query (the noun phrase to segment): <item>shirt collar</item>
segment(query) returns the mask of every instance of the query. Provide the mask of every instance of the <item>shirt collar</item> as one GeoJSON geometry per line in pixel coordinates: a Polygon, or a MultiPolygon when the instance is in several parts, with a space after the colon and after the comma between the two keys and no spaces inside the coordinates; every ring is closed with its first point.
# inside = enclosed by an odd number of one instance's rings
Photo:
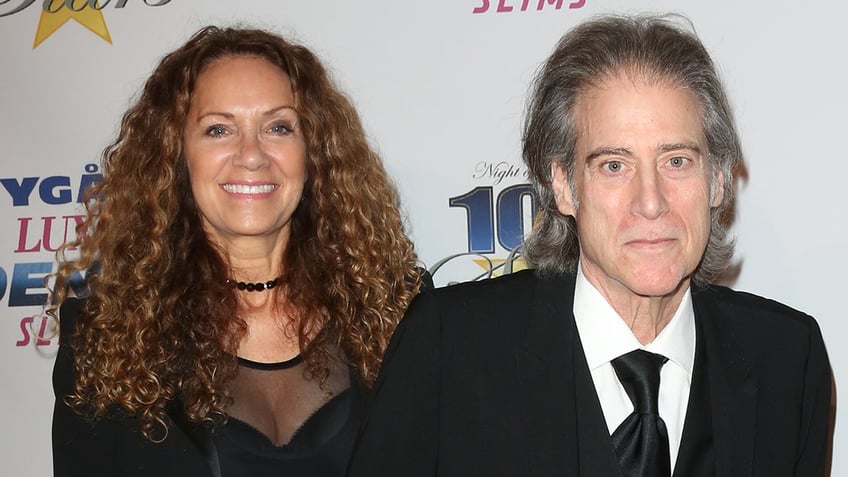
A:
{"type": "Polygon", "coordinates": [[[642,349],[663,355],[686,371],[691,381],[694,364],[695,332],[694,313],[689,289],[687,289],[672,319],[660,333],[653,342],[643,346],[638,340],[624,321],[596,288],[588,280],[582,272],[582,266],[578,264],[573,310],[577,327],[589,368],[593,371],[620,356],[636,349],[642,349]]]}

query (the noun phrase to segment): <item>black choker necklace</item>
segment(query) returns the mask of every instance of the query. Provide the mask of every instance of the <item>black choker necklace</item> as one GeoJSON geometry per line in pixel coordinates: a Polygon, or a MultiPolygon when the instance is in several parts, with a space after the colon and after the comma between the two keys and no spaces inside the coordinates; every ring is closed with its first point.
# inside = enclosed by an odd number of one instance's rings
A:
{"type": "Polygon", "coordinates": [[[278,277],[266,282],[257,282],[253,283],[249,282],[236,281],[228,278],[225,283],[232,287],[242,291],[260,291],[269,290],[277,286],[282,277],[278,277]]]}

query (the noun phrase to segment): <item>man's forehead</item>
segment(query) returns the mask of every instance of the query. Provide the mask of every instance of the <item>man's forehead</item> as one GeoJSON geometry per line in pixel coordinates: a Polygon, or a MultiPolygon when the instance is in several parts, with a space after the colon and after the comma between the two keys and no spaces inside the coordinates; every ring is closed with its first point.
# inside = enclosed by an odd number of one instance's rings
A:
{"type": "Polygon", "coordinates": [[[690,90],[668,82],[658,83],[635,82],[630,78],[617,78],[617,80],[606,81],[583,92],[577,99],[572,110],[572,123],[575,128],[577,142],[583,149],[622,148],[621,153],[632,152],[631,148],[638,144],[644,147],[646,143],[658,152],[680,149],[689,149],[703,153],[706,148],[700,103],[696,95],[690,90]]]}

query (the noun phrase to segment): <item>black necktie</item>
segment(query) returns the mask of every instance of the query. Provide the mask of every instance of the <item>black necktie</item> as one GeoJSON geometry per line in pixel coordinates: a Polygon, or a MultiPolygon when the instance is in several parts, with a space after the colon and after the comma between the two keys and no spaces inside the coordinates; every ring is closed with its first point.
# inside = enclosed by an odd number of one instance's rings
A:
{"type": "Polygon", "coordinates": [[[667,428],[658,413],[658,397],[660,377],[660,369],[668,360],[663,356],[642,350],[635,350],[611,361],[620,381],[634,406],[634,410],[611,435],[612,441],[624,477],[670,477],[670,460],[667,428]]]}

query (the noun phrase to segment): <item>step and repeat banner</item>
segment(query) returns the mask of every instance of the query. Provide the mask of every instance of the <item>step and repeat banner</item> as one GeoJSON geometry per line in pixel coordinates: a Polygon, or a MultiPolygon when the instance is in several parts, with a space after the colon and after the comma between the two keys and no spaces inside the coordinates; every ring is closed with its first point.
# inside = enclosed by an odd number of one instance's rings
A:
{"type": "MultiPolygon", "coordinates": [[[[3,476],[51,476],[50,425],[53,399],[49,377],[58,342],[41,310],[46,296],[42,278],[54,269],[54,250],[71,237],[83,214],[78,201],[84,188],[100,179],[99,153],[115,135],[120,117],[160,57],[206,24],[255,26],[272,30],[310,46],[330,68],[336,81],[355,102],[370,137],[399,186],[409,228],[423,262],[434,271],[436,284],[485,278],[522,265],[510,255],[531,224],[533,203],[520,155],[519,137],[530,77],[566,30],[588,16],[608,12],[675,12],[687,15],[718,63],[734,107],[746,155],[747,175],[741,182],[734,230],[741,272],[732,283],[733,287],[772,297],[816,316],[822,327],[839,386],[848,382],[848,324],[845,319],[843,277],[848,267],[848,231],[846,154],[848,49],[844,26],[848,5],[837,1],[710,2],[690,0],[371,0],[367,1],[223,0],[0,0],[0,359],[0,458],[3,476]]],[[[848,475],[848,442],[839,434],[848,422],[838,414],[833,475],[848,475]]]]}

